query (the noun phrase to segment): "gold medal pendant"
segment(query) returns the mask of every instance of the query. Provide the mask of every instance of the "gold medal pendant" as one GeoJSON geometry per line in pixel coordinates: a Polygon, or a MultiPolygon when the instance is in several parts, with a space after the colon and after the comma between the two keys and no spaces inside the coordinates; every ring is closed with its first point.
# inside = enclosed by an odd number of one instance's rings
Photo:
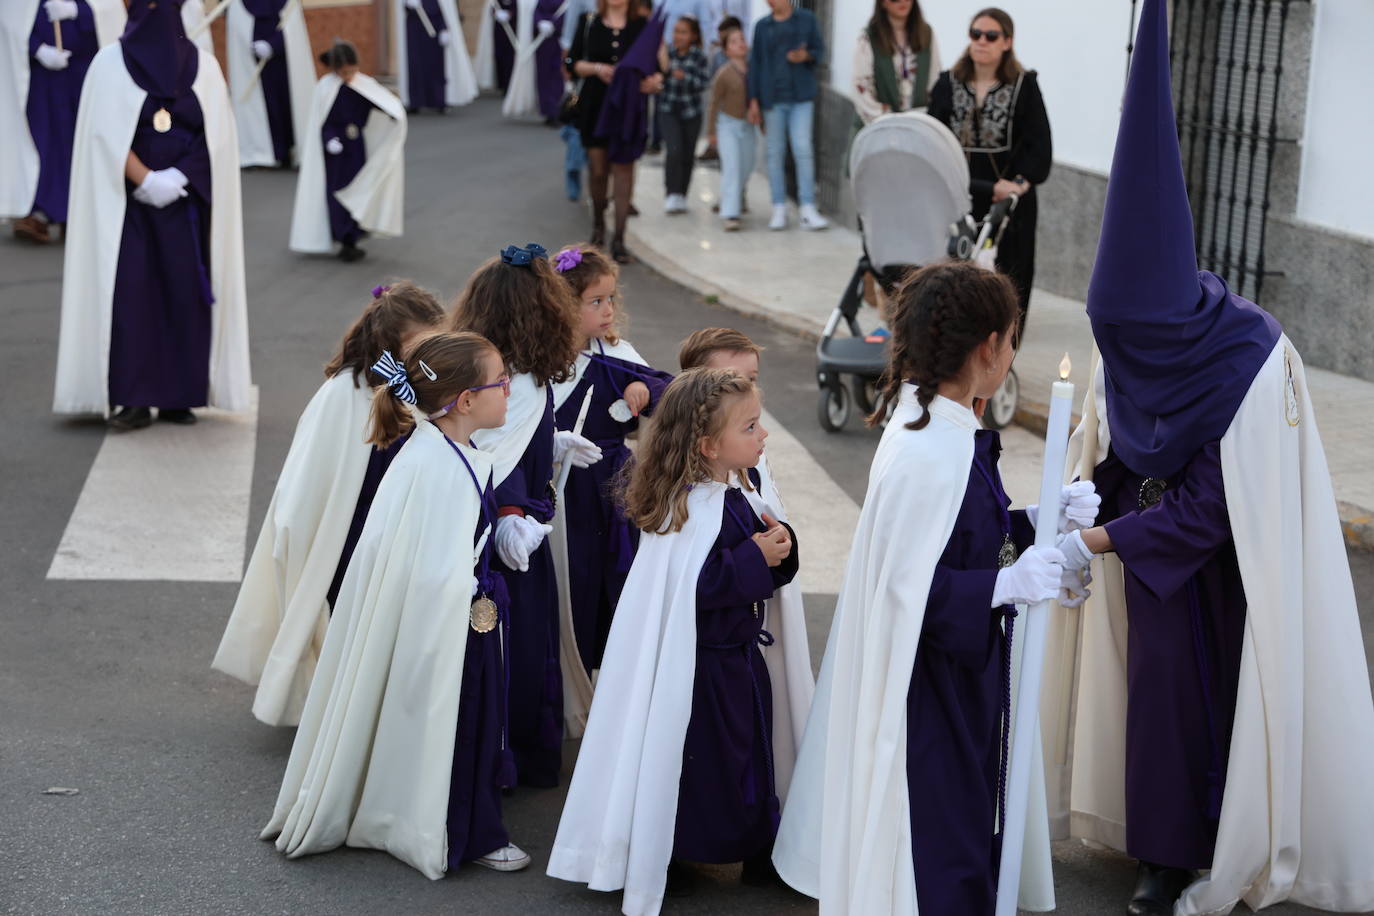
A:
{"type": "Polygon", "coordinates": [[[360,132],[358,126],[355,124],[348,124],[345,131],[346,137],[350,140],[354,140],[358,139],[360,132]]]}
{"type": "Polygon", "coordinates": [[[1009,534],[1006,534],[998,553],[998,565],[999,569],[1007,568],[1013,565],[1016,561],[1018,557],[1018,552],[1016,547],[1009,534]]]}
{"type": "Polygon", "coordinates": [[[152,123],[155,131],[159,133],[166,133],[172,128],[172,119],[170,114],[165,108],[161,108],[153,114],[152,123]]]}
{"type": "Polygon", "coordinates": [[[473,630],[479,633],[487,633],[493,630],[497,625],[499,618],[497,604],[484,594],[473,601],[470,610],[470,624],[473,630]]]}

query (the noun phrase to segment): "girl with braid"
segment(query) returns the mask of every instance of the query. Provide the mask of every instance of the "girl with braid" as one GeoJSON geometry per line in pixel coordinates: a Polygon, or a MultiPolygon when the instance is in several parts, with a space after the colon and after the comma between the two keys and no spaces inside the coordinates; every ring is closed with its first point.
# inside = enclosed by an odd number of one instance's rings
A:
{"type": "Polygon", "coordinates": [[[795,691],[812,689],[808,678],[792,678],[770,658],[790,657],[787,636],[805,630],[774,597],[798,572],[798,555],[792,530],[764,510],[745,473],[759,461],[768,432],[760,425],[761,402],[754,384],[731,370],[700,368],[681,373],[667,388],[637,452],[624,493],[626,515],[643,533],[611,629],[587,728],[549,864],[548,874],[603,890],[624,889],[623,912],[657,914],[666,888],[684,878],[676,860],[712,863],[743,862],[746,883],[773,880],[769,856],[796,749],[790,737],[773,732],[773,708],[790,702],[795,691]]]}
{"type": "MultiPolygon", "coordinates": [[[[973,402],[993,395],[1011,366],[1018,309],[1016,292],[1008,278],[965,262],[944,262],[913,273],[899,293],[892,317],[892,345],[882,402],[869,421],[876,422],[896,403],[875,458],[773,861],[786,883],[820,900],[824,912],[992,913],[1001,838],[997,829],[1005,761],[1014,606],[1055,597],[1061,590],[1063,554],[1032,546],[1035,509],[1012,512],[998,472],[999,433],[982,429],[973,402]]],[[[1091,525],[1097,497],[1089,491],[1074,495],[1068,516],[1091,525]]]]}

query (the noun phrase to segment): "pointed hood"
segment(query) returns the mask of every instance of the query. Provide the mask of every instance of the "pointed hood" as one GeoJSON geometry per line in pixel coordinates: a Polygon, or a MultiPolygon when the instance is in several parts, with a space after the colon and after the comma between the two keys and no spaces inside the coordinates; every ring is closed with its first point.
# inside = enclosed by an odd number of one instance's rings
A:
{"type": "Polygon", "coordinates": [[[1087,310],[1102,357],[1106,380],[1107,410],[1114,449],[1133,472],[1165,478],[1182,468],[1199,447],[1222,436],[1281,331],[1277,321],[1257,306],[1231,293],[1223,278],[1197,268],[1192,214],[1185,185],[1171,94],[1167,20],[1164,0],[1144,0],[1109,180],[1102,228],[1087,298],[1087,310]]]}
{"type": "Polygon", "coordinates": [[[127,25],[120,40],[126,67],[137,85],[157,99],[173,99],[190,88],[196,76],[198,63],[196,46],[185,37],[181,13],[182,0],[134,0],[129,4],[127,25]]]}
{"type": "Polygon", "coordinates": [[[618,64],[606,93],[593,135],[608,139],[608,155],[613,163],[630,163],[638,160],[646,149],[648,130],[648,99],[639,89],[640,80],[658,71],[658,49],[662,41],[665,17],[663,4],[659,4],[632,45],[618,64]]]}

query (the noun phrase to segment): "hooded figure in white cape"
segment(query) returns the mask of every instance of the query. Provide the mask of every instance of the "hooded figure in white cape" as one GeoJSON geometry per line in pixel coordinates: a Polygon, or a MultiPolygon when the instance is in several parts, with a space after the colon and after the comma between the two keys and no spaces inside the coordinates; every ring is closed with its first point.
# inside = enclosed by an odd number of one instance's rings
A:
{"type": "Polygon", "coordinates": [[[229,86],[238,128],[242,167],[292,167],[302,158],[302,138],[306,135],[315,72],[301,0],[234,0],[228,10],[226,24],[226,52],[229,86]]]}
{"type": "Polygon", "coordinates": [[[509,118],[540,118],[551,120],[557,117],[563,94],[562,53],[558,38],[568,3],[564,0],[516,0],[515,51],[511,76],[502,107],[502,114],[509,118]]]}
{"type": "MultiPolygon", "coordinates": [[[[1285,900],[1336,911],[1374,910],[1374,790],[1367,775],[1374,758],[1374,715],[1355,599],[1331,485],[1300,358],[1276,320],[1198,265],[1171,98],[1166,9],[1162,0],[1145,0],[1128,84],[1087,308],[1102,357],[1100,389],[1084,412],[1098,419],[1097,435],[1078,435],[1103,498],[1104,526],[1068,536],[1063,548],[1071,566],[1082,567],[1101,552],[1098,596],[1082,613],[1081,638],[1073,633],[1074,615],[1062,615],[1048,645],[1071,648],[1046,666],[1078,689],[1073,728],[1056,727],[1051,764],[1072,764],[1070,798],[1055,798],[1056,823],[1142,860],[1130,912],[1227,913],[1241,899],[1255,909],[1285,900]]],[[[1074,692],[1060,684],[1045,699],[1041,718],[1065,724],[1074,692]]]]}
{"type": "Polygon", "coordinates": [[[400,0],[393,4],[392,32],[395,40],[395,66],[398,94],[408,112],[426,108],[443,111],[450,107],[466,105],[475,99],[479,92],[476,73],[464,42],[455,0],[400,0]]]}
{"type": "Polygon", "coordinates": [[[398,237],[403,233],[404,195],[404,146],[407,129],[406,110],[397,97],[371,77],[357,71],[357,50],[348,42],[337,41],[320,59],[331,69],[316,84],[309,112],[308,127],[301,145],[301,163],[293,211],[289,247],[301,253],[330,253],[338,242],[339,258],[354,262],[365,255],[357,243],[363,236],[398,237]]]}
{"type": "Polygon", "coordinates": [[[68,224],[54,410],[59,413],[107,413],[112,403],[123,407],[111,422],[131,428],[148,424],[150,407],[162,408],[161,418],[193,423],[190,408],[207,405],[233,410],[247,409],[251,391],[246,314],[241,209],[235,126],[218,63],[183,37],[177,5],[140,0],[130,9],[130,26],[120,41],[103,49],[93,62],[83,92],[73,159],[72,198],[76,204],[68,224]]]}

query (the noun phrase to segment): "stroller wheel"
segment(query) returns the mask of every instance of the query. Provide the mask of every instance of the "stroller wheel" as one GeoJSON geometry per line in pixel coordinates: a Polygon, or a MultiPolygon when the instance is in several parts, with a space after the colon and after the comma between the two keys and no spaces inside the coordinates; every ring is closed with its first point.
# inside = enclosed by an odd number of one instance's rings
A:
{"type": "Polygon", "coordinates": [[[866,416],[872,413],[878,400],[878,393],[875,379],[855,375],[851,380],[850,387],[854,401],[859,410],[866,416]]]}
{"type": "Polygon", "coordinates": [[[983,418],[985,426],[992,429],[1001,429],[1008,425],[1015,416],[1019,398],[1019,381],[1014,371],[1009,371],[1006,377],[996,393],[988,402],[983,418]]]}
{"type": "Polygon", "coordinates": [[[817,411],[820,426],[828,432],[839,432],[848,420],[850,409],[850,399],[848,390],[842,385],[836,383],[822,388],[819,392],[817,411]]]}

